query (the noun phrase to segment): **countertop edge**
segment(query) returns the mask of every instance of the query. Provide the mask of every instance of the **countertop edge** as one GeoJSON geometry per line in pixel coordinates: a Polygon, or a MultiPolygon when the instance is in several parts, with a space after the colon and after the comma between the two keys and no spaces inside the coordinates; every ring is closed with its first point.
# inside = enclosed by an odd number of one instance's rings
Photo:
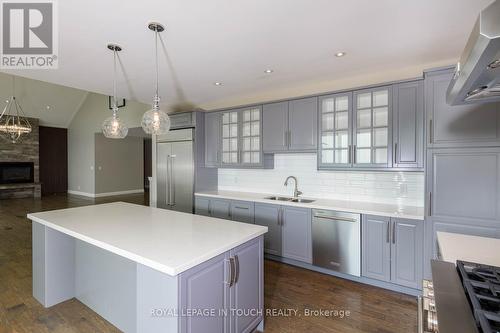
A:
{"type": "Polygon", "coordinates": [[[258,231],[244,237],[240,240],[226,245],[193,260],[185,264],[173,268],[144,257],[92,238],[70,230],[37,217],[30,213],[31,214],[27,214],[27,218],[34,222],[39,223],[43,225],[67,235],[115,254],[151,268],[170,276],[177,276],[185,271],[213,258],[253,239],[262,236],[267,232],[268,228],[263,226],[261,227],[267,230],[258,231]]]}
{"type": "MultiPolygon", "coordinates": [[[[319,209],[332,210],[355,213],[388,217],[408,219],[423,221],[426,220],[424,216],[408,214],[397,214],[371,210],[365,209],[358,209],[346,207],[337,206],[333,205],[330,206],[326,205],[320,205],[312,203],[297,203],[285,201],[279,201],[279,202],[262,198],[263,199],[248,198],[235,196],[210,193],[196,192],[194,195],[196,196],[214,198],[218,198],[230,200],[248,201],[267,204],[284,205],[294,207],[298,207],[314,209],[319,209]]],[[[263,197],[264,196],[273,194],[268,194],[262,193],[263,197]]]]}

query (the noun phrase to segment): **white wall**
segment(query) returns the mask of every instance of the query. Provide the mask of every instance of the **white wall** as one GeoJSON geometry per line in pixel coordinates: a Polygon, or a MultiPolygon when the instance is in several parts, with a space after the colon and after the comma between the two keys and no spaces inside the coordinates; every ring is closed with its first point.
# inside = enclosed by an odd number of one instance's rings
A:
{"type": "Polygon", "coordinates": [[[424,207],[424,172],[375,172],[353,171],[317,171],[316,154],[275,154],[275,168],[268,170],[256,169],[219,169],[218,174],[219,178],[218,189],[222,190],[293,195],[293,180],[287,188],[283,184],[287,176],[292,175],[298,177],[299,187],[305,197],[312,197],[345,200],[366,201],[381,203],[407,205],[424,207]]]}
{"type": "MultiPolygon", "coordinates": [[[[95,150],[95,134],[101,132],[101,125],[104,120],[111,115],[111,110],[108,109],[108,97],[100,94],[89,93],[86,99],[68,127],[68,191],[81,192],[92,195],[96,194],[96,179],[95,175],[96,171],[95,150]]],[[[128,127],[139,127],[143,113],[151,106],[127,100],[127,104],[125,108],[120,108],[119,117],[124,120],[128,127]]]]}
{"type": "Polygon", "coordinates": [[[144,189],[144,171],[143,138],[130,136],[119,140],[106,138],[102,133],[96,133],[95,138],[95,194],[131,191],[140,191],[144,189]]]}

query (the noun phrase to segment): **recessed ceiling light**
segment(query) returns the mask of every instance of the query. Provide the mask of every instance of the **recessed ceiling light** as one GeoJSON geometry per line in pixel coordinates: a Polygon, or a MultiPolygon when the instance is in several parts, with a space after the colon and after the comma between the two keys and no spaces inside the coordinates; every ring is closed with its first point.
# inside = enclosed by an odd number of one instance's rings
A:
{"type": "Polygon", "coordinates": [[[334,55],[337,57],[342,57],[346,55],[346,53],[344,52],[338,52],[334,55]]]}
{"type": "Polygon", "coordinates": [[[51,108],[48,104],[46,107],[47,110],[50,110],[51,108]]]}
{"type": "Polygon", "coordinates": [[[266,69],[264,72],[268,74],[273,73],[273,70],[271,69],[266,69]]]}
{"type": "Polygon", "coordinates": [[[216,86],[220,86],[223,84],[220,82],[214,82],[214,85],[216,86]]]}

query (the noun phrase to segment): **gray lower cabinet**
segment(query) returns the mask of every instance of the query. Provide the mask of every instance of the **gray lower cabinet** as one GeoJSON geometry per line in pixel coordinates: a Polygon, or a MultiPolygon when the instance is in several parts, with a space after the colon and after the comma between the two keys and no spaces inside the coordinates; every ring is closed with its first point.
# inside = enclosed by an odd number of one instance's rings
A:
{"type": "Polygon", "coordinates": [[[500,144],[500,103],[477,103],[466,105],[451,106],[446,103],[446,92],[453,75],[453,69],[425,73],[425,96],[427,119],[427,148],[452,147],[479,146],[496,146],[500,144]]]}
{"type": "Polygon", "coordinates": [[[317,109],[318,97],[307,98],[276,103],[267,104],[263,106],[263,149],[264,153],[286,152],[316,151],[317,147],[317,109]]]}
{"type": "Polygon", "coordinates": [[[390,218],[377,216],[364,215],[362,219],[362,274],[363,276],[379,280],[390,281],[391,274],[390,273],[390,253],[391,249],[390,236],[390,218]]]}
{"type": "Polygon", "coordinates": [[[218,218],[227,219],[231,219],[231,202],[230,200],[220,199],[210,199],[210,206],[209,213],[210,211],[210,216],[218,218]]]}
{"type": "Polygon", "coordinates": [[[236,201],[231,201],[230,209],[231,211],[230,215],[233,221],[248,223],[254,223],[254,202],[236,201]]]}
{"type": "Polygon", "coordinates": [[[225,219],[229,219],[234,221],[254,224],[254,203],[252,202],[241,201],[195,196],[195,214],[225,219]]]}
{"type": "Polygon", "coordinates": [[[230,332],[245,333],[253,332],[256,327],[263,318],[263,314],[256,311],[263,308],[264,304],[263,283],[263,241],[261,236],[257,241],[252,241],[244,244],[230,251],[230,257],[234,258],[236,270],[235,273],[235,282],[230,291],[230,308],[239,310],[246,315],[237,314],[230,317],[230,332]]]}
{"type": "Polygon", "coordinates": [[[363,216],[362,237],[362,275],[366,277],[393,283],[407,287],[420,290],[423,270],[424,221],[383,217],[366,215],[363,216]]]}
{"type": "Polygon", "coordinates": [[[230,332],[229,327],[229,317],[223,315],[225,311],[229,312],[230,300],[230,292],[228,282],[228,272],[227,264],[231,253],[227,252],[181,274],[179,281],[180,309],[215,309],[217,316],[182,316],[179,321],[181,333],[191,333],[204,332],[217,333],[230,332]]]}
{"type": "Polygon", "coordinates": [[[205,167],[218,167],[220,164],[220,155],[221,133],[221,113],[206,113],[205,118],[205,167]]]}
{"type": "Polygon", "coordinates": [[[268,227],[268,232],[264,236],[264,252],[270,254],[278,256],[282,256],[282,241],[281,212],[281,206],[277,205],[269,204],[265,204],[255,203],[255,224],[268,227]]]}
{"type": "Polygon", "coordinates": [[[195,197],[195,212],[197,215],[210,216],[210,200],[209,198],[199,197],[195,197]]]}
{"type": "Polygon", "coordinates": [[[282,256],[286,258],[292,259],[309,263],[312,263],[312,237],[311,232],[312,214],[311,209],[282,206],[281,218],[282,230],[282,256]]]}
{"type": "Polygon", "coordinates": [[[180,310],[213,310],[215,315],[200,316],[196,315],[180,317],[180,333],[222,333],[226,332],[243,333],[252,332],[263,319],[263,315],[255,310],[263,310],[263,239],[259,237],[240,246],[216,257],[181,274],[179,281],[180,310]],[[239,311],[245,315],[238,315],[239,311]]]}
{"type": "Polygon", "coordinates": [[[393,117],[392,121],[393,129],[393,168],[412,168],[423,169],[424,153],[424,99],[423,95],[424,87],[423,80],[416,81],[397,84],[393,86],[393,117]]]}
{"type": "Polygon", "coordinates": [[[421,289],[421,283],[423,275],[423,260],[424,226],[424,221],[396,218],[391,218],[393,231],[391,239],[392,243],[391,248],[391,281],[397,284],[416,289],[421,289]]]}

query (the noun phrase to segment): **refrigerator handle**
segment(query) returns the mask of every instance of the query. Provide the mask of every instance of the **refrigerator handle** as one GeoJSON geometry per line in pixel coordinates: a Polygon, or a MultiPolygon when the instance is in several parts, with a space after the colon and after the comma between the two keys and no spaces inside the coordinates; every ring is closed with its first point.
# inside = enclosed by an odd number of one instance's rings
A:
{"type": "Polygon", "coordinates": [[[174,206],[175,204],[175,175],[174,170],[175,172],[174,164],[176,156],[177,155],[171,155],[171,174],[170,172],[171,179],[171,205],[174,206]]]}
{"type": "Polygon", "coordinates": [[[170,155],[167,155],[167,173],[166,177],[167,179],[167,201],[166,199],[167,206],[170,206],[171,202],[171,179],[170,175],[171,167],[170,163],[171,161],[170,155]]]}

